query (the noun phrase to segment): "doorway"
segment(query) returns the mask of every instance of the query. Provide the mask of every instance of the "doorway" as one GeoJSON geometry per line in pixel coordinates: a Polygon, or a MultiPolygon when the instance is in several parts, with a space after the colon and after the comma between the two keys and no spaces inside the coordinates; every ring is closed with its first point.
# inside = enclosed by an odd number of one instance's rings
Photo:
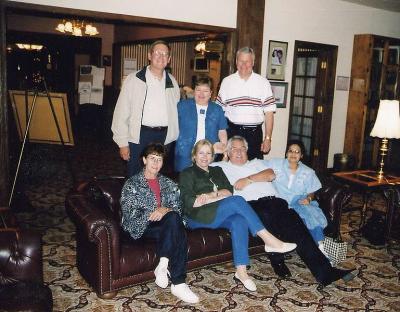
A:
{"type": "Polygon", "coordinates": [[[326,172],[327,167],[332,114],[337,54],[337,46],[301,41],[295,41],[295,48],[292,79],[291,102],[289,122],[288,140],[295,139],[303,141],[306,149],[306,155],[304,155],[304,162],[320,173],[326,172]]]}

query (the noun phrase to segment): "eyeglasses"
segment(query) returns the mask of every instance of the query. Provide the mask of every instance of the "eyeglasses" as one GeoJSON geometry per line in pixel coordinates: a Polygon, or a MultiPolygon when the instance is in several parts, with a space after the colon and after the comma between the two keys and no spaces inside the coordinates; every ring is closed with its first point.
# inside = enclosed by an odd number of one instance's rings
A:
{"type": "Polygon", "coordinates": [[[288,152],[289,153],[301,154],[301,151],[299,150],[293,150],[289,149],[288,152]]]}
{"type": "Polygon", "coordinates": [[[153,54],[157,57],[163,57],[165,58],[169,56],[169,52],[157,50],[152,52],[154,53],[153,54]]]}
{"type": "Polygon", "coordinates": [[[239,148],[231,148],[231,152],[236,153],[240,153],[238,152],[242,153],[245,153],[247,151],[246,147],[243,147],[239,148]]]}

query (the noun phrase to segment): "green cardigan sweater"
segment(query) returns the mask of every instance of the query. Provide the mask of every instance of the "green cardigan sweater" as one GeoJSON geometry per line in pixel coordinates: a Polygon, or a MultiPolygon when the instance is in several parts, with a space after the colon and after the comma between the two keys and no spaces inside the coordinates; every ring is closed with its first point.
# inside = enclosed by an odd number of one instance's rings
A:
{"type": "Polygon", "coordinates": [[[193,206],[196,199],[196,195],[199,195],[205,193],[213,192],[214,183],[216,185],[218,190],[227,189],[233,193],[233,188],[232,186],[220,167],[210,167],[208,172],[198,167],[198,166],[194,164],[180,173],[179,183],[179,187],[181,191],[181,197],[183,204],[183,212],[188,218],[201,223],[210,224],[215,218],[217,209],[220,201],[218,201],[195,208],[193,206]]]}

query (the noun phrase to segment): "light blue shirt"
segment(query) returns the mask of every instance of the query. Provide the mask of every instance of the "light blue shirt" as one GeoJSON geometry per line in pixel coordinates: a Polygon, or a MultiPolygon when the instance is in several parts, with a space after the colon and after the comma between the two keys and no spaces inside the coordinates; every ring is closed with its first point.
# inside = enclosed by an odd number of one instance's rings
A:
{"type": "Polygon", "coordinates": [[[274,170],[276,177],[273,183],[280,197],[284,199],[290,204],[295,196],[300,195],[306,195],[310,193],[313,193],[321,188],[322,186],[314,170],[300,162],[299,163],[298,169],[297,169],[290,187],[288,186],[291,173],[289,168],[289,164],[287,159],[278,158],[274,158],[270,160],[264,160],[266,166],[274,170]]]}

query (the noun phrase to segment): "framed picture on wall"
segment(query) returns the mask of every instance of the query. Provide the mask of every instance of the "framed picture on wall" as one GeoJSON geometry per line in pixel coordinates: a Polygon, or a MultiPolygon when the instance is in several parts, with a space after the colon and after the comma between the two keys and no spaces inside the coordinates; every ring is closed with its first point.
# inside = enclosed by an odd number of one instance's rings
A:
{"type": "Polygon", "coordinates": [[[288,43],[286,42],[269,40],[269,45],[268,53],[267,72],[267,78],[273,80],[285,80],[285,71],[288,43]]]}
{"type": "Polygon", "coordinates": [[[286,82],[275,82],[271,81],[270,83],[271,85],[272,91],[276,101],[275,103],[278,109],[279,108],[286,108],[287,99],[287,95],[288,83],[286,82]]]}
{"type": "Polygon", "coordinates": [[[195,56],[194,61],[194,68],[193,68],[195,72],[209,72],[209,60],[203,56],[195,56]]]}

